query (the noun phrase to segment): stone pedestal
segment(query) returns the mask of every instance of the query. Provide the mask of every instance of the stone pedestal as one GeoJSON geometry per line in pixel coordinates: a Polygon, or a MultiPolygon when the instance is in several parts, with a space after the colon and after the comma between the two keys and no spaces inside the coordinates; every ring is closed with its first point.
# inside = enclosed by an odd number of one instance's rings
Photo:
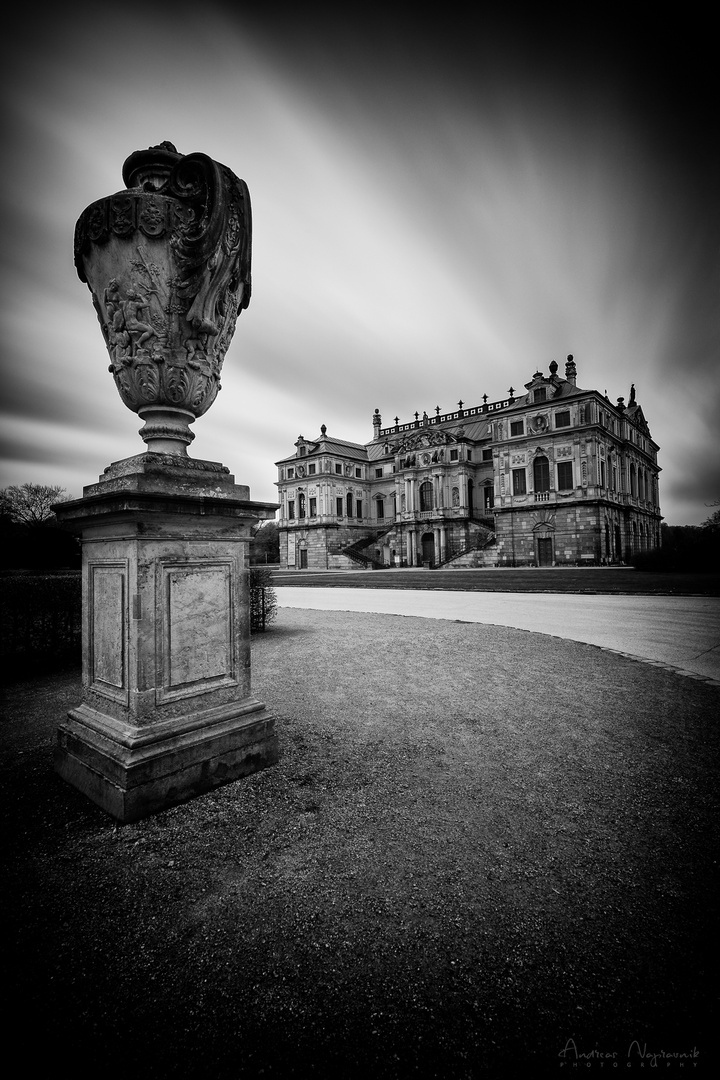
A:
{"type": "Polygon", "coordinates": [[[55,508],[62,523],[81,535],[83,548],[83,701],[59,728],[55,762],[58,773],[121,822],[129,822],[272,764],[279,756],[273,716],[251,695],[248,560],[251,525],[274,514],[275,505],[249,501],[249,488],[238,485],[222,465],[150,451],[110,466],[97,484],[84,488],[84,498],[55,508]]]}

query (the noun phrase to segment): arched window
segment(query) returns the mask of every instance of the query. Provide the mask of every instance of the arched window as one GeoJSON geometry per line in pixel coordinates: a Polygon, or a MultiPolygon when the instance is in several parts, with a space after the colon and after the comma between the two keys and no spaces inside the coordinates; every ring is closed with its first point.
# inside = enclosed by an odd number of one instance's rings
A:
{"type": "Polygon", "coordinates": [[[428,480],[422,483],[419,490],[420,500],[420,511],[428,511],[433,509],[433,484],[428,480]]]}
{"type": "Polygon", "coordinates": [[[459,507],[460,503],[459,496],[459,487],[453,487],[452,492],[452,507],[459,507]]]}
{"type": "Polygon", "coordinates": [[[302,492],[298,492],[298,518],[305,518],[305,494],[302,492]]]}
{"type": "Polygon", "coordinates": [[[549,462],[547,457],[543,456],[539,456],[534,460],[533,467],[533,475],[534,489],[536,493],[547,492],[550,490],[550,481],[549,462]]]}

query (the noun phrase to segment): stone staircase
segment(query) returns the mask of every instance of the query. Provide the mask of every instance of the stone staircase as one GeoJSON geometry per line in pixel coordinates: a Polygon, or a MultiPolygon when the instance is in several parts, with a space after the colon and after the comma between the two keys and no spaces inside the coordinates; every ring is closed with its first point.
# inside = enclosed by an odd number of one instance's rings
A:
{"type": "Polygon", "coordinates": [[[447,554],[445,559],[436,563],[433,569],[437,569],[441,567],[456,568],[473,568],[496,565],[493,554],[490,550],[496,541],[496,535],[494,531],[483,525],[475,523],[471,526],[473,535],[468,543],[447,554]]]}
{"type": "Polygon", "coordinates": [[[376,569],[381,570],[386,568],[385,564],[363,550],[371,545],[375,544],[380,538],[392,530],[392,525],[386,528],[377,530],[355,542],[342,550],[341,554],[347,557],[357,564],[368,569],[376,569]]]}

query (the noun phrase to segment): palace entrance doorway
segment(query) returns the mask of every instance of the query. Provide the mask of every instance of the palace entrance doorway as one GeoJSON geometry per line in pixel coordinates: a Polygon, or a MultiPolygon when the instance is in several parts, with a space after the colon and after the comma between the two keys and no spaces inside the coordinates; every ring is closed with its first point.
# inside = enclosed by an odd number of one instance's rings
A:
{"type": "Polygon", "coordinates": [[[537,562],[539,566],[551,566],[553,562],[552,537],[537,537],[537,562]]]}
{"type": "Polygon", "coordinates": [[[424,533],[421,538],[421,551],[422,563],[433,566],[435,562],[435,543],[433,533],[424,533]]]}

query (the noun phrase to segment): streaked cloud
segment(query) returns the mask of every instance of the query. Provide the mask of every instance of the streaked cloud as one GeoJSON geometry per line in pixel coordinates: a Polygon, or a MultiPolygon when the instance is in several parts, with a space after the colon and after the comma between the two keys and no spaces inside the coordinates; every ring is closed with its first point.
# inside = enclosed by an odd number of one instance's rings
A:
{"type": "Polygon", "coordinates": [[[90,298],[72,267],[72,230],[86,204],[122,187],[121,163],[132,150],[170,138],[184,154],[201,149],[229,166],[250,184],[254,215],[254,295],[227,356],[222,392],[209,415],[197,421],[191,454],[223,461],[259,500],[274,498],[274,461],[290,452],[297,434],[316,435],[321,425],[356,442],[371,438],[374,407],[386,417],[501,396],[570,351],[577,358],[580,384],[626,397],[632,381],[661,449],[663,509],[671,523],[700,521],[720,488],[718,373],[716,154],[702,141],[701,107],[686,119],[682,86],[673,98],[658,81],[663,56],[640,63],[631,46],[575,21],[556,29],[496,19],[471,39],[440,16],[428,30],[396,23],[387,11],[324,19],[307,10],[276,20],[231,4],[173,5],[172,13],[127,4],[112,13],[76,4],[71,12],[48,12],[25,34],[19,22],[6,73],[8,161],[3,192],[6,242],[3,255],[5,454],[0,483],[57,482],[77,492],[112,460],[142,451],[137,419],[122,406],[113,385],[90,298]]]}

